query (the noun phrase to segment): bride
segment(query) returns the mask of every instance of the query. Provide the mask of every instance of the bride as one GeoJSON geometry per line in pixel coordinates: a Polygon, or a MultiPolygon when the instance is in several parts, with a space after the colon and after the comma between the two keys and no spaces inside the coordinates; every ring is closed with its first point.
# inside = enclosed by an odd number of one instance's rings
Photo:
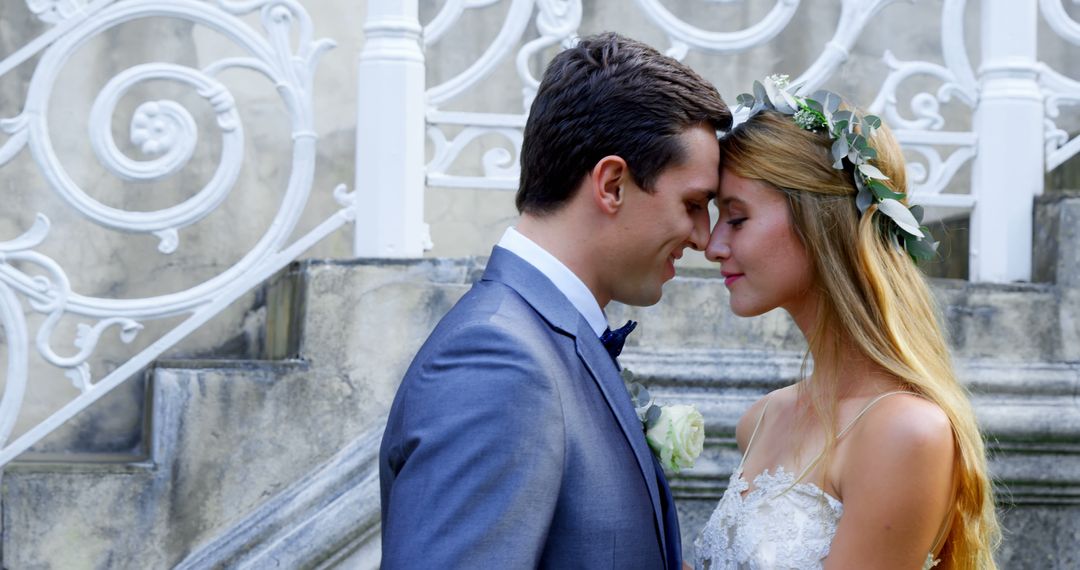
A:
{"type": "Polygon", "coordinates": [[[814,365],[808,378],[759,399],[741,418],[735,431],[743,457],[719,503],[695,543],[695,568],[708,570],[795,568],[994,568],[993,553],[999,534],[984,448],[967,394],[957,381],[931,294],[914,260],[934,256],[936,245],[920,222],[922,209],[906,206],[904,162],[897,143],[878,118],[841,108],[838,96],[822,90],[807,98],[796,95],[783,76],[772,76],[738,101],[751,109],[750,118],[721,139],[723,167],[718,203],[721,214],[706,252],[710,260],[720,263],[734,314],[752,317],[781,306],[790,314],[806,338],[814,365]]]}

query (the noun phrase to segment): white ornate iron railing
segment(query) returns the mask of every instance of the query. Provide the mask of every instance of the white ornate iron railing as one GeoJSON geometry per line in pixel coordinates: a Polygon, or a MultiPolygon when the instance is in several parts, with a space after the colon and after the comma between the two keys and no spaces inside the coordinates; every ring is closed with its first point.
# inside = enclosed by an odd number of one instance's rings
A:
{"type": "MultiPolygon", "coordinates": [[[[26,0],[26,6],[52,28],[0,62],[0,77],[38,55],[24,110],[11,118],[0,118],[0,129],[9,137],[0,147],[0,167],[27,148],[50,188],[78,213],[104,228],[157,236],[163,255],[178,250],[179,231],[206,217],[231,193],[244,152],[243,128],[231,93],[215,76],[237,66],[263,74],[277,87],[292,124],[292,169],[284,200],[265,235],[232,268],[184,292],[140,299],[91,298],[73,292],[63,266],[35,249],[49,236],[49,220],[40,214],[32,228],[16,239],[0,243],[0,317],[8,352],[4,394],[0,407],[0,467],[144,367],[229,304],[346,222],[355,219],[354,254],[369,257],[418,257],[431,245],[423,213],[425,187],[514,189],[525,114],[538,85],[536,61],[556,45],[568,45],[582,32],[583,0],[445,0],[426,27],[419,22],[419,0],[369,0],[358,72],[356,187],[369,189],[360,200],[340,187],[334,193],[343,208],[298,241],[285,244],[311,192],[315,155],[311,82],[317,58],[331,43],[314,40],[310,19],[298,0],[26,0]],[[223,145],[221,161],[209,184],[181,204],[152,212],[121,211],[95,200],[75,183],[52,148],[46,111],[61,65],[87,40],[124,22],[154,17],[177,18],[203,25],[233,40],[247,55],[225,58],[199,69],[166,63],[141,64],[114,76],[96,98],[90,114],[91,145],[100,163],[124,181],[155,181],[177,173],[192,157],[198,126],[188,111],[176,101],[148,101],[137,109],[130,128],[131,141],[152,159],[137,161],[121,153],[112,137],[111,119],[118,100],[134,86],[152,80],[167,80],[193,88],[214,110],[223,145]],[[35,347],[46,361],[66,372],[80,394],[43,422],[6,445],[26,391],[31,335],[20,301],[47,318],[35,335],[35,347]],[[504,24],[479,58],[459,74],[428,88],[424,54],[437,48],[467,11],[505,4],[504,24]],[[122,340],[133,340],[146,321],[179,316],[187,319],[108,375],[95,380],[86,363],[107,328],[116,327],[122,340]],[[498,113],[450,109],[512,57],[521,88],[521,112],[498,113]],[[73,355],[63,356],[51,345],[55,326],[67,314],[98,321],[80,328],[73,355]],[[471,145],[492,134],[505,143],[481,154],[482,177],[452,172],[471,145]],[[242,18],[259,12],[263,33],[242,18]],[[28,265],[38,268],[34,276],[18,269],[28,265]]],[[[887,51],[883,58],[891,70],[869,109],[888,118],[901,142],[924,161],[910,164],[913,199],[924,204],[972,211],[970,275],[974,281],[1007,282],[1031,278],[1032,199],[1043,191],[1043,176],[1080,151],[1080,142],[1054,124],[1062,108],[1080,103],[1080,84],[1036,59],[1039,9],[1051,29],[1072,45],[1080,45],[1080,24],[1070,19],[1061,0],[981,0],[981,64],[974,69],[965,50],[965,0],[944,0],[940,18],[943,64],[900,60],[887,51]],[[926,76],[942,83],[935,93],[917,93],[902,114],[896,91],[913,76],[926,76]],[[954,99],[971,109],[971,130],[948,130],[940,106],[954,99]],[[972,163],[971,192],[944,192],[960,168],[972,163]]],[[[770,41],[789,26],[800,5],[799,0],[778,0],[759,22],[735,32],[708,31],[679,18],[659,0],[636,0],[634,7],[668,37],[667,53],[681,59],[694,52],[726,57],[741,54],[770,41]]],[[[839,0],[841,9],[835,33],[797,79],[810,91],[828,81],[844,63],[870,21],[895,0],[839,0]]]]}
{"type": "MultiPolygon", "coordinates": [[[[909,170],[913,199],[921,204],[971,211],[970,278],[974,281],[1005,282],[1030,280],[1033,198],[1043,191],[1043,175],[1080,151],[1080,141],[1054,126],[1060,106],[1080,103],[1080,84],[1037,61],[1036,48],[1039,6],[1051,28],[1069,42],[1080,45],[1080,24],[1069,18],[1061,0],[985,0],[981,1],[981,66],[973,68],[965,48],[964,16],[967,0],[944,0],[940,15],[940,32],[944,65],[921,61],[901,61],[888,51],[883,54],[890,71],[869,111],[885,115],[914,159],[909,170]],[[935,93],[919,93],[910,99],[910,116],[901,113],[897,91],[912,76],[924,76],[942,83],[935,93]],[[940,106],[954,99],[970,109],[972,129],[948,130],[940,106]],[[968,193],[944,192],[958,170],[971,161],[972,187],[968,193]]],[[[361,108],[360,122],[364,132],[379,132],[409,146],[385,145],[358,157],[358,182],[381,167],[414,174],[393,215],[397,232],[409,227],[408,236],[375,231],[376,213],[369,213],[360,225],[372,231],[358,247],[372,255],[420,256],[427,239],[423,222],[423,184],[414,173],[425,170],[428,187],[516,189],[517,159],[527,110],[538,83],[529,64],[547,47],[571,42],[582,31],[582,0],[447,0],[421,32],[416,0],[369,0],[369,29],[379,29],[381,43],[395,46],[368,61],[384,77],[393,75],[395,93],[383,93],[384,99],[411,102],[407,126],[401,116],[390,116],[375,108],[361,108]],[[508,3],[502,28],[473,65],[440,85],[425,87],[422,76],[423,51],[435,48],[466,11],[508,3]],[[522,89],[521,114],[443,110],[491,75],[499,64],[513,58],[522,89]],[[483,152],[480,176],[453,174],[453,167],[469,146],[488,134],[503,138],[504,146],[483,152]],[[417,109],[424,104],[430,156],[422,165],[417,109]],[[525,42],[534,19],[537,37],[525,42]]],[[[742,54],[775,38],[792,21],[800,0],[778,0],[760,21],[743,30],[728,33],[705,30],[677,17],[659,0],[636,0],[636,9],[667,35],[666,53],[680,59],[692,51],[723,56],[742,54]]],[[[853,45],[876,15],[895,0],[840,0],[841,11],[834,33],[814,62],[796,78],[809,92],[826,82],[847,60],[853,45]]]]}
{"type": "Polygon", "coordinates": [[[124,232],[156,235],[162,255],[178,250],[180,231],[211,214],[233,190],[244,155],[244,132],[231,92],[215,77],[226,69],[243,68],[263,74],[276,88],[288,112],[292,138],[291,172],[282,203],[265,234],[239,261],[218,276],[182,292],[140,299],[118,299],[83,296],[73,291],[64,268],[53,259],[35,250],[50,236],[50,221],[39,213],[32,228],[12,241],[0,242],[0,317],[8,352],[4,391],[0,406],[0,467],[7,463],[140,370],[244,294],[301,255],[308,248],[353,218],[352,196],[340,185],[333,194],[344,207],[295,242],[286,244],[310,195],[315,164],[316,137],[313,126],[312,79],[318,58],[334,42],[313,39],[310,17],[296,0],[197,1],[193,0],[26,0],[29,9],[52,28],[0,62],[0,77],[39,54],[23,109],[17,116],[0,120],[0,127],[9,137],[0,148],[0,167],[27,148],[49,186],[73,209],[97,225],[124,232]],[[168,80],[191,88],[211,105],[223,141],[220,162],[210,181],[193,196],[178,205],[155,211],[128,211],[107,206],[88,195],[67,173],[50,140],[47,107],[61,67],[88,40],[123,23],[148,18],[174,18],[205,26],[232,40],[246,55],[221,59],[201,69],[166,63],[137,64],[112,78],[95,98],[89,119],[91,145],[102,166],[123,181],[157,181],[175,174],[191,159],[198,135],[196,121],[185,107],[171,100],[145,102],[137,108],[130,125],[131,140],[150,159],[138,161],[122,154],[113,139],[111,122],[118,100],[138,84],[152,80],[168,80]],[[34,346],[47,362],[63,370],[80,394],[9,444],[27,385],[31,335],[20,299],[25,299],[32,310],[47,317],[34,338],[34,346]],[[106,376],[95,379],[87,362],[107,329],[114,326],[124,342],[132,342],[146,321],[178,316],[187,318],[106,376]],[[54,328],[66,315],[98,321],[92,326],[80,323],[73,355],[64,355],[53,347],[54,328]],[[263,34],[242,18],[260,13],[263,34]],[[36,275],[18,269],[34,266],[36,275]]]}

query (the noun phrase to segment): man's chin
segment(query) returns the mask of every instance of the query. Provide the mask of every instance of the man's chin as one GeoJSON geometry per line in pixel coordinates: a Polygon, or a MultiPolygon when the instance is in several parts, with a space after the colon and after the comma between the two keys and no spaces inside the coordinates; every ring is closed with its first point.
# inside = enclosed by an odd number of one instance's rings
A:
{"type": "Polygon", "coordinates": [[[614,297],[614,300],[626,305],[645,307],[657,304],[662,299],[662,284],[653,289],[633,291],[614,297]]]}

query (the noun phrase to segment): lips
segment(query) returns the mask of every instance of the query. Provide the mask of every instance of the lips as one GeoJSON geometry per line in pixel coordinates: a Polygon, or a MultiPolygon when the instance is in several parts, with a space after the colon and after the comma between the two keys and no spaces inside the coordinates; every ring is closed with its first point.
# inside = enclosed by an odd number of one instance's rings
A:
{"type": "Polygon", "coordinates": [[[667,263],[665,268],[667,273],[666,278],[670,279],[674,277],[676,273],[675,266],[676,261],[680,259],[683,255],[682,250],[675,250],[669,254],[667,259],[667,263]]]}
{"type": "Polygon", "coordinates": [[[673,278],[675,276],[676,272],[674,264],[676,258],[673,256],[669,256],[666,263],[665,268],[665,280],[673,278]]]}
{"type": "Polygon", "coordinates": [[[741,273],[721,273],[725,278],[725,286],[730,287],[733,283],[745,275],[741,273]]]}

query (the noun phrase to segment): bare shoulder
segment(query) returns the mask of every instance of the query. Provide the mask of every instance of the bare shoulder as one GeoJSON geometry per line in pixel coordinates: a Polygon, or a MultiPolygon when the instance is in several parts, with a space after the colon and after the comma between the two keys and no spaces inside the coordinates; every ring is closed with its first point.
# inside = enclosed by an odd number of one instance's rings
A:
{"type": "Polygon", "coordinates": [[[793,400],[796,389],[794,385],[775,390],[757,400],[740,418],[736,427],[736,438],[740,449],[745,450],[762,414],[766,411],[766,404],[768,404],[768,413],[774,414],[783,409],[793,400]]]}
{"type": "Polygon", "coordinates": [[[879,482],[905,480],[912,483],[918,480],[927,485],[942,477],[949,478],[955,453],[953,428],[947,414],[934,402],[918,396],[907,394],[899,394],[882,399],[863,416],[849,435],[850,440],[845,463],[852,478],[871,478],[879,482]]]}
{"type": "Polygon", "coordinates": [[[893,453],[907,454],[936,450],[952,449],[954,440],[952,426],[947,414],[935,403],[925,398],[911,394],[897,394],[881,400],[859,420],[860,425],[856,431],[861,433],[858,439],[869,445],[867,451],[886,454],[893,453]]]}
{"type": "Polygon", "coordinates": [[[947,414],[935,403],[915,395],[897,394],[880,400],[862,416],[841,442],[844,449],[837,452],[843,456],[836,488],[845,509],[831,548],[827,568],[874,567],[916,567],[924,562],[949,511],[955,455],[953,431],[947,414]]]}

